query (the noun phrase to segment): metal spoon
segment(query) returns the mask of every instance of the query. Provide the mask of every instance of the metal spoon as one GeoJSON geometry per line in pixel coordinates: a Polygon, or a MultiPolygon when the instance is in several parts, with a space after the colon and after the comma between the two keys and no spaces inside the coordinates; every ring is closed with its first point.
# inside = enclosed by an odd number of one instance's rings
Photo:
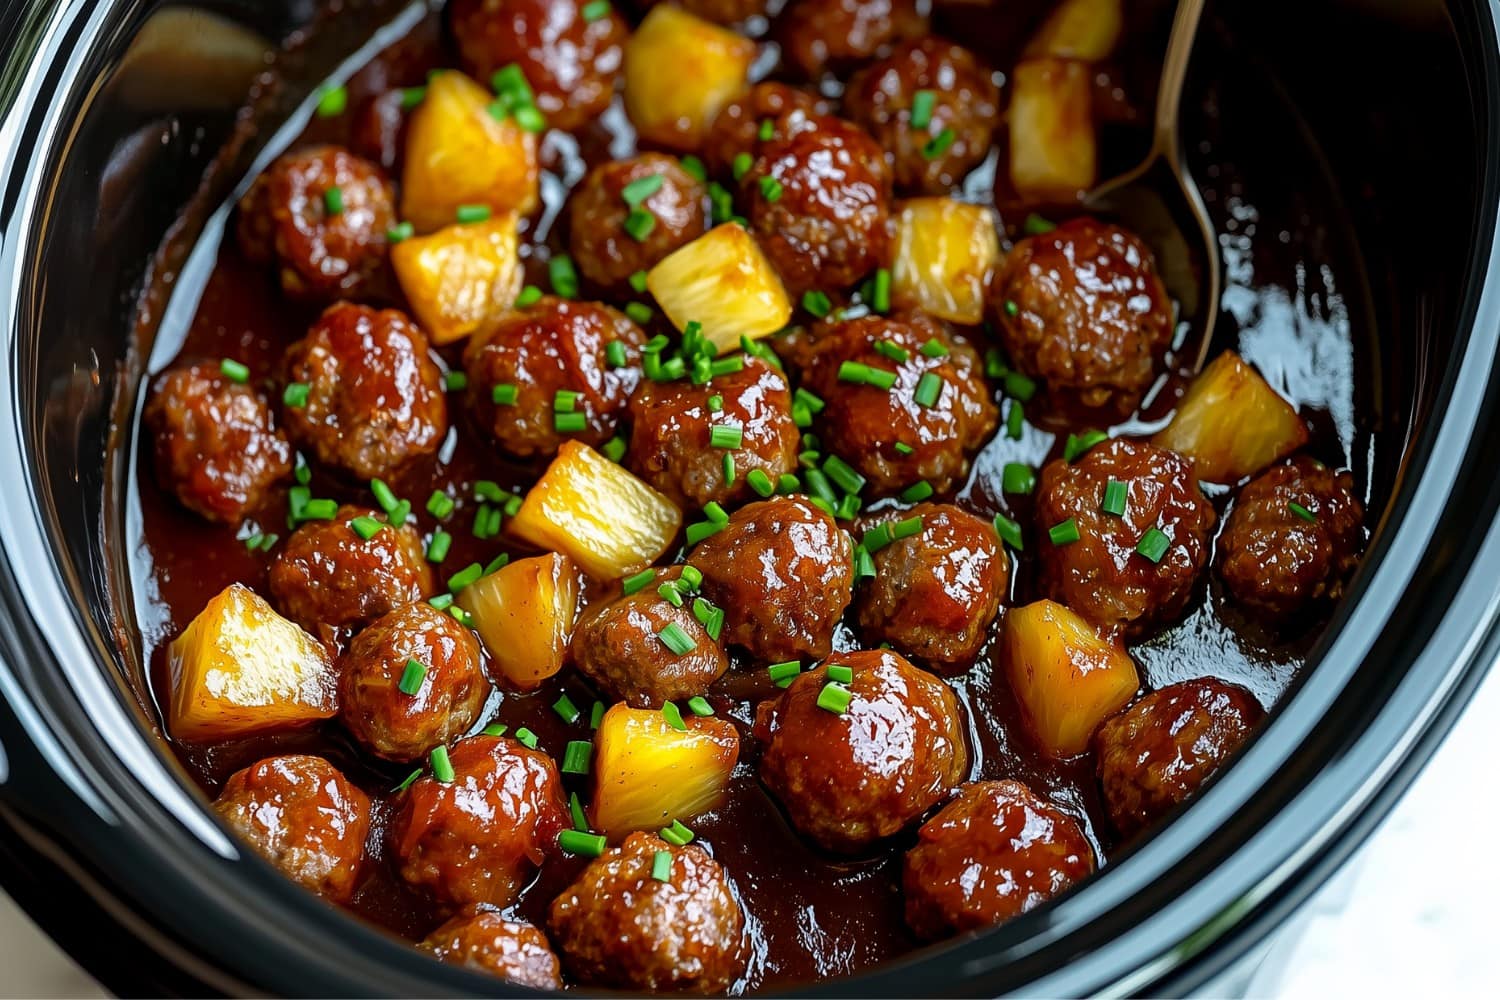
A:
{"type": "Polygon", "coordinates": [[[1115,219],[1142,237],[1155,251],[1165,287],[1181,306],[1180,319],[1189,322],[1188,340],[1180,357],[1192,360],[1192,371],[1201,370],[1211,342],[1221,294],[1220,256],[1217,236],[1200,194],[1181,156],[1179,129],[1180,106],[1189,60],[1206,0],[1179,0],[1171,29],[1159,85],[1151,150],[1144,162],[1131,171],[1099,185],[1083,199],[1086,209],[1115,219]],[[1190,343],[1197,337],[1196,354],[1190,343]]]}

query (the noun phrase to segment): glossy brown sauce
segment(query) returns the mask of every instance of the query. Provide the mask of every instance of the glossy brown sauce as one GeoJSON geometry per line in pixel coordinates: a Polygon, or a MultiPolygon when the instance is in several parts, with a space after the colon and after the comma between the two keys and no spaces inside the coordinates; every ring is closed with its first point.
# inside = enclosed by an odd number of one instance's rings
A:
{"type": "MultiPolygon", "coordinates": [[[[1284,157],[1302,165],[1294,171],[1274,156],[1253,173],[1229,165],[1253,161],[1258,151],[1232,143],[1217,87],[1202,92],[1206,113],[1193,116],[1205,196],[1220,225],[1228,275],[1217,349],[1236,347],[1309,417],[1316,432],[1311,452],[1331,465],[1352,467],[1367,509],[1381,510],[1393,470],[1371,437],[1381,417],[1369,404],[1376,374],[1367,344],[1352,341],[1355,320],[1340,291],[1345,261],[1326,233],[1337,224],[1316,190],[1300,195],[1283,174],[1315,185],[1313,158],[1295,150],[1284,157]]],[[[691,824],[732,876],[749,918],[755,953],[741,990],[854,973],[916,946],[903,921],[899,879],[902,839],[863,861],[825,857],[792,831],[755,777],[756,748],[748,733],[756,702],[776,692],[762,670],[733,670],[716,685],[711,700],[741,728],[743,756],[725,806],[691,824]]],[[[240,540],[262,530],[286,537],[284,489],[237,532],[190,515],[155,484],[147,448],[137,446],[131,552],[136,608],[155,705],[168,700],[165,647],[217,592],[236,580],[265,592],[267,555],[247,551],[240,540]]],[[[423,936],[441,919],[422,895],[408,890],[382,857],[390,790],[412,770],[364,755],[335,721],[313,729],[172,749],[210,797],[233,771],[276,753],[323,754],[378,801],[369,878],[351,905],[359,914],[405,937],[423,936]]],[[[205,282],[180,281],[175,297],[199,295],[186,329],[162,328],[156,350],[180,341],[175,361],[236,357],[262,382],[275,371],[284,347],[302,335],[319,310],[287,301],[269,271],[248,265],[230,238],[221,244],[205,282]]],[[[1208,674],[1243,685],[1271,707],[1291,684],[1322,626],[1288,637],[1269,636],[1236,614],[1208,581],[1183,622],[1131,648],[1148,687],[1208,674]]],[[[1080,818],[1105,864],[1116,846],[1101,811],[1091,755],[1063,762],[1044,757],[1021,727],[1008,683],[988,654],[968,674],[950,679],[965,710],[973,760],[971,778],[1018,778],[1080,818]]],[[[448,491],[460,504],[448,523],[454,545],[439,578],[516,547],[472,537],[472,482],[486,478],[524,491],[539,471],[498,458],[467,424],[454,396],[455,427],[437,458],[415,462],[391,487],[412,501],[424,536],[435,526],[423,506],[434,488],[448,491]]],[[[591,164],[633,153],[635,141],[618,100],[604,117],[575,137],[553,133],[543,147],[545,205],[532,222],[532,239],[559,246],[555,223],[568,189],[591,164]]],[[[1150,30],[1123,41],[1131,62],[1100,72],[1103,172],[1129,164],[1145,147],[1136,108],[1150,107],[1157,45],[1150,30]]],[[[937,33],[961,40],[1003,71],[1049,5],[1029,2],[943,8],[934,22],[937,33]]],[[[1000,491],[1000,469],[1009,461],[1038,465],[1061,449],[1053,434],[1029,424],[1019,442],[1000,434],[983,449],[957,502],[987,516],[999,511],[1026,522],[1031,511],[1000,491]]],[[[438,19],[431,16],[349,80],[351,112],[373,93],[423,83],[429,67],[452,64],[438,19]]],[[[531,729],[554,757],[577,732],[549,708],[562,691],[584,707],[596,700],[574,670],[566,670],[531,695],[493,694],[478,727],[497,721],[531,729]]],[[[548,904],[586,862],[560,855],[549,860],[511,912],[542,926],[548,904]]],[[[1186,379],[1171,371],[1122,431],[1145,431],[1165,420],[1186,379]]],[[[370,504],[370,494],[314,467],[313,495],[370,504]]],[[[996,153],[965,183],[964,196],[1006,206],[1006,194],[994,191],[996,153]]],[[[312,120],[303,140],[346,141],[353,116],[312,120]]],[[[1011,604],[1036,597],[1029,559],[1013,567],[1011,604]]],[[[544,248],[529,260],[530,281],[546,288],[544,248]]],[[[841,626],[834,648],[853,648],[853,631],[841,626]]],[[[564,780],[587,798],[587,781],[564,780]]],[[[442,354],[456,368],[456,349],[442,354]]]]}

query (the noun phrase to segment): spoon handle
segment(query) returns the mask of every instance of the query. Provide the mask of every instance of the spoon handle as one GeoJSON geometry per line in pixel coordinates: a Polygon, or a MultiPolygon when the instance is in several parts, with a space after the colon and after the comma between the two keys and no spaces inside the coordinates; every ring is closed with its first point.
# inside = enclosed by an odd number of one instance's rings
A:
{"type": "Polygon", "coordinates": [[[1179,129],[1178,124],[1182,94],[1199,22],[1207,0],[1178,0],[1160,77],[1155,118],[1154,151],[1174,164],[1178,162],[1179,129]]]}

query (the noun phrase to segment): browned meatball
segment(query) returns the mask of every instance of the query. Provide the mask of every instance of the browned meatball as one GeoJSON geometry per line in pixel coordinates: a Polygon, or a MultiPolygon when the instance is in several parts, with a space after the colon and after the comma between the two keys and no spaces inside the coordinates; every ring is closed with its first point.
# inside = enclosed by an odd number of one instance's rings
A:
{"type": "Polygon", "coordinates": [[[917,843],[906,855],[903,875],[906,921],[921,938],[936,939],[998,924],[1031,910],[1094,871],[1093,849],[1075,820],[1016,780],[972,782],[920,829],[917,843]]]}
{"type": "Polygon", "coordinates": [[[685,381],[643,383],[630,400],[632,435],[627,457],[631,470],[683,507],[701,507],[713,500],[725,505],[742,502],[753,495],[746,476],[758,468],[775,484],[780,475],[795,471],[800,434],[791,416],[791,392],[783,373],[759,359],[746,357],[743,370],[715,377],[702,386],[685,381]],[[733,450],[713,447],[709,438],[714,426],[738,427],[742,430],[741,445],[733,450]],[[733,456],[734,481],[725,479],[724,455],[733,456]],[[710,400],[717,402],[719,409],[710,409],[710,400]]]}
{"type": "Polygon", "coordinates": [[[1242,745],[1262,715],[1261,705],[1244,689],[1209,677],[1174,684],[1148,695],[1101,724],[1095,735],[1100,782],[1111,821],[1126,838],[1145,828],[1186,799],[1242,745]]]}
{"type": "Polygon", "coordinates": [[[969,468],[969,455],[987,439],[996,426],[998,414],[983,378],[982,360],[972,346],[949,336],[942,324],[922,314],[887,317],[871,316],[825,325],[814,334],[803,383],[826,403],[817,425],[826,449],[849,462],[868,479],[875,493],[894,493],[924,479],[941,492],[962,481],[969,468]],[[891,389],[841,379],[840,370],[847,361],[896,374],[891,389]],[[938,396],[931,407],[917,403],[918,390],[929,373],[937,379],[938,396]],[[905,350],[908,360],[896,362],[876,348],[883,343],[905,350]],[[934,358],[923,353],[921,348],[933,339],[947,352],[934,358]]]}
{"type": "Polygon", "coordinates": [[[946,796],[966,775],[969,763],[956,696],[944,682],[886,649],[834,654],[821,666],[799,675],[779,697],[758,705],[754,732],[763,745],[759,775],[799,831],[829,850],[853,854],[901,830],[946,796]],[[852,696],[842,713],[818,705],[831,665],[848,666],[853,680],[844,686],[852,696]]]}
{"type": "Polygon", "coordinates": [[[283,155],[258,177],[240,203],[238,226],[240,245],[252,262],[276,265],[283,290],[292,297],[317,301],[363,297],[377,291],[387,262],[387,232],[397,220],[393,185],[378,166],[335,146],[318,146],[283,155]]]}
{"type": "Polygon", "coordinates": [[[838,73],[886,52],[898,41],[923,36],[928,30],[927,18],[916,0],[792,0],[777,25],[784,59],[809,79],[829,72],[838,73]]]}
{"type": "Polygon", "coordinates": [[[1122,627],[1132,632],[1177,618],[1193,595],[1195,582],[1209,555],[1209,535],[1217,517],[1200,490],[1190,462],[1174,452],[1144,442],[1116,438],[1099,445],[1071,464],[1059,458],[1043,467],[1035,497],[1035,518],[1039,533],[1040,580],[1045,594],[1107,629],[1122,627]],[[1126,509],[1122,517],[1099,510],[1110,480],[1126,483],[1126,509]],[[1050,529],[1070,520],[1076,525],[1079,540],[1060,545],[1049,540],[1050,529]],[[1156,538],[1144,538],[1152,530],[1165,536],[1166,550],[1156,561],[1137,550],[1144,540],[1148,549],[1156,538]]]}
{"type": "Polygon", "coordinates": [[[539,989],[560,990],[562,986],[559,962],[546,937],[539,929],[528,924],[506,919],[497,912],[470,906],[428,935],[418,946],[442,961],[489,973],[507,981],[539,989]]]}
{"type": "Polygon", "coordinates": [[[390,475],[412,459],[436,452],[448,430],[448,418],[441,373],[430,356],[427,338],[419,327],[398,310],[381,310],[341,302],[327,309],[304,337],[287,348],[283,361],[286,382],[310,387],[305,405],[283,407],[289,435],[297,445],[312,452],[319,460],[361,481],[390,475]]]}
{"type": "Polygon", "coordinates": [[[727,173],[731,168],[735,157],[741,153],[755,154],[758,150],[759,137],[763,122],[771,122],[773,131],[788,112],[800,111],[807,115],[825,115],[832,112],[833,104],[815,94],[780,82],[766,81],[756,84],[744,95],[730,102],[717,115],[705,140],[704,157],[707,167],[717,173],[727,173]]]}
{"type": "Polygon", "coordinates": [[[623,62],[623,48],[629,29],[621,15],[613,9],[591,21],[582,14],[589,0],[452,0],[447,9],[465,72],[486,82],[495,71],[514,63],[521,68],[550,127],[573,130],[599,115],[609,106],[623,62]]]}
{"type": "Polygon", "coordinates": [[[385,520],[375,510],[345,504],[331,521],[309,521],[292,533],[269,567],[268,581],[271,594],[280,611],[325,641],[333,641],[404,604],[422,599],[434,589],[432,573],[425,560],[421,537],[409,523],[399,528],[384,528],[365,540],[350,525],[358,516],[385,520]]]}
{"type": "Polygon", "coordinates": [[[947,194],[988,155],[999,116],[999,91],[989,70],[969,50],[933,36],[902,44],[888,57],[870,66],[851,79],[845,95],[845,111],[884,147],[898,188],[914,193],[947,194]],[[926,91],[933,95],[927,125],[918,129],[912,126],[912,107],[916,93],[926,91]]]}
{"type": "Polygon", "coordinates": [[[266,399],[250,386],[239,384],[222,375],[219,364],[206,362],[169,370],[157,378],[143,416],[152,437],[156,475],[163,489],[170,491],[185,507],[212,521],[234,523],[261,506],[269,490],[291,473],[291,449],[266,399]]]}
{"type": "Polygon", "coordinates": [[[631,159],[605,162],[593,168],[570,196],[570,250],[577,266],[589,280],[607,288],[619,289],[636,271],[650,270],[661,259],[705,232],[705,185],[684,170],[676,157],[648,151],[631,159]],[[643,239],[638,239],[624,228],[627,219],[635,208],[649,212],[655,222],[643,239]],[[634,206],[625,202],[626,187],[633,184],[660,185],[634,206]]]}
{"type": "Polygon", "coordinates": [[[479,646],[472,632],[449,616],[420,601],[402,606],[378,619],[354,638],[339,663],[341,716],[346,727],[369,751],[385,759],[411,761],[467,732],[479,716],[491,688],[482,669],[479,646]],[[411,663],[418,679],[412,694],[400,689],[411,663]]]}
{"type": "MultiPolygon", "coordinates": [[[[736,25],[766,13],[770,0],[669,0],[674,4],[703,19],[727,26],[736,25]]],[[[653,6],[663,0],[645,0],[639,6],[646,7],[653,6]]]]}
{"type": "Polygon", "coordinates": [[[1353,494],[1354,484],[1349,472],[1336,472],[1308,457],[1299,456],[1270,469],[1244,486],[1235,501],[1218,544],[1218,570],[1230,594],[1248,609],[1277,621],[1288,619],[1319,600],[1337,598],[1364,545],[1363,508],[1353,494]]]}
{"type": "Polygon", "coordinates": [[[394,172],[401,164],[405,143],[408,106],[406,90],[401,89],[385,91],[369,98],[361,106],[354,119],[351,146],[361,156],[378,165],[387,172],[394,172]]]}
{"type": "Polygon", "coordinates": [[[477,421],[506,453],[522,458],[552,455],[566,437],[596,446],[611,438],[640,377],[640,348],[646,337],[625,315],[605,305],[546,296],[534,305],[506,316],[487,337],[472,339],[463,356],[469,382],[468,401],[477,421]],[[584,429],[577,431],[556,429],[558,392],[575,393],[572,412],[584,415],[584,429]],[[616,369],[607,360],[608,345],[615,340],[624,346],[626,364],[616,369]],[[496,388],[514,386],[514,401],[496,401],[496,388]]]}
{"type": "Polygon", "coordinates": [[[988,637],[987,629],[997,614],[1008,584],[1009,564],[989,523],[952,505],[925,503],[906,511],[892,511],[866,521],[865,528],[918,516],[923,527],[918,534],[894,541],[872,554],[876,575],[858,597],[858,621],[867,644],[887,642],[907,655],[938,668],[962,668],[971,664],[988,637]]]}
{"type": "Polygon", "coordinates": [[[646,991],[678,991],[708,994],[722,993],[744,973],[748,959],[744,913],[721,866],[698,844],[676,847],[648,833],[636,832],[589,864],[580,877],[551,903],[548,925],[570,974],[582,985],[646,991]],[[653,877],[656,856],[665,851],[672,860],[666,881],[653,877]]]}
{"type": "Polygon", "coordinates": [[[214,804],[220,816],[286,876],[335,902],[346,902],[358,886],[366,852],[366,839],[371,819],[371,800],[327,761],[315,756],[289,755],[265,759],[230,776],[214,804]]]}
{"type": "Polygon", "coordinates": [[[460,740],[447,752],[455,778],[445,783],[430,775],[417,779],[406,792],[390,832],[399,872],[408,883],[429,890],[440,903],[456,907],[478,902],[504,907],[513,902],[537,866],[554,850],[558,834],[571,824],[557,769],[551,758],[510,739],[481,735],[460,740]]]}
{"type": "Polygon", "coordinates": [[[990,305],[1001,341],[1016,369],[1045,383],[1049,397],[1062,407],[1106,408],[1120,415],[1133,410],[1150,384],[1173,332],[1171,305],[1149,249],[1137,237],[1121,228],[1081,217],[1064,223],[1051,232],[1022,239],[1006,257],[991,282],[990,305]]]}
{"type": "Polygon", "coordinates": [[[725,528],[696,545],[689,562],[703,573],[703,595],[726,613],[722,641],[745,648],[756,660],[770,662],[827,656],[832,647],[833,631],[852,598],[852,545],[830,516],[800,496],[785,496],[747,505],[731,515],[725,528]]]}
{"type": "Polygon", "coordinates": [[[691,609],[694,598],[687,595],[679,608],[661,595],[659,588],[680,580],[680,568],[658,571],[654,580],[641,591],[590,607],[576,628],[571,643],[571,654],[579,670],[614,700],[622,700],[636,708],[652,708],[705,693],[711,684],[726,672],[730,663],[721,645],[710,636],[691,609]],[[676,654],[659,639],[659,634],[673,622],[695,643],[693,650],[681,655],[676,654]]]}

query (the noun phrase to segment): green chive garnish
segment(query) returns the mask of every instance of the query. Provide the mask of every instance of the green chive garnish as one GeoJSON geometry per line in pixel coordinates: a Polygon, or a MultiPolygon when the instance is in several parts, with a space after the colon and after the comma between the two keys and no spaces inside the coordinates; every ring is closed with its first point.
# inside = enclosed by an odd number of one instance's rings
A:
{"type": "Polygon", "coordinates": [[[283,393],[283,404],[292,408],[302,408],[306,406],[309,398],[310,386],[305,383],[293,383],[286,386],[283,393]]]}
{"type": "Polygon", "coordinates": [[[801,672],[801,661],[786,661],[769,666],[767,671],[770,679],[780,687],[787,687],[801,672]]]}
{"type": "Polygon", "coordinates": [[[455,774],[448,755],[447,747],[442,745],[433,748],[430,754],[430,762],[434,778],[441,783],[448,784],[454,782],[455,774]]]}
{"type": "Polygon", "coordinates": [[[332,85],[324,88],[319,92],[316,108],[316,114],[320,117],[335,117],[344,113],[348,103],[348,95],[347,88],[342,85],[332,85]]]}
{"type": "Polygon", "coordinates": [[[731,165],[733,178],[737,181],[741,180],[745,174],[749,171],[753,163],[753,157],[747,152],[740,152],[734,157],[731,165]]]}
{"type": "Polygon", "coordinates": [[[661,712],[668,725],[679,731],[687,731],[687,726],[677,706],[673,702],[669,701],[663,704],[661,712]]]}
{"type": "Polygon", "coordinates": [[[350,521],[350,526],[361,539],[368,540],[374,537],[384,526],[380,521],[373,517],[367,516],[359,516],[350,521]]]}
{"type": "Polygon", "coordinates": [[[1028,465],[1021,463],[1005,463],[1002,472],[1002,488],[1004,492],[1014,494],[1030,494],[1035,486],[1036,478],[1034,470],[1028,465]]]}
{"type": "Polygon", "coordinates": [[[827,666],[826,675],[828,680],[843,684],[847,684],[852,683],[853,677],[853,673],[852,668],[846,665],[835,664],[827,666]]]}
{"type": "Polygon", "coordinates": [[[248,367],[240,362],[233,359],[225,358],[220,361],[220,371],[224,377],[237,384],[245,384],[249,381],[250,372],[248,367]]]}
{"type": "Polygon", "coordinates": [[[831,681],[823,686],[816,701],[818,707],[835,714],[843,715],[847,711],[852,699],[852,694],[849,689],[831,681]]]}
{"type": "Polygon", "coordinates": [[[657,221],[655,216],[648,210],[641,208],[631,210],[622,225],[625,230],[636,242],[644,242],[654,230],[657,221]]]}
{"type": "Polygon", "coordinates": [[[687,703],[690,710],[695,715],[701,717],[713,716],[715,712],[711,704],[703,696],[694,696],[689,699],[687,703]]]}
{"type": "Polygon", "coordinates": [[[458,206],[456,213],[456,221],[461,224],[471,224],[486,221],[491,217],[491,209],[488,205],[478,204],[465,204],[458,206]]]}
{"type": "Polygon", "coordinates": [[[1127,505],[1127,483],[1117,480],[1111,479],[1107,482],[1100,508],[1101,512],[1115,516],[1124,516],[1127,505]]]}
{"type": "Polygon", "coordinates": [[[900,495],[903,501],[909,503],[916,503],[930,498],[934,493],[934,489],[927,480],[922,480],[906,488],[900,495]]]}
{"type": "Polygon", "coordinates": [[[551,258],[548,263],[549,280],[555,293],[562,297],[572,299],[579,295],[579,280],[571,257],[565,254],[560,254],[551,258]]]}
{"type": "Polygon", "coordinates": [[[514,384],[498,384],[492,387],[491,394],[492,402],[497,405],[514,405],[518,397],[518,387],[514,384]]]}
{"type": "Polygon", "coordinates": [[[575,830],[564,830],[559,833],[558,844],[563,851],[572,855],[597,858],[604,852],[607,842],[605,835],[590,834],[575,830]]]}
{"type": "Polygon", "coordinates": [[[741,447],[743,442],[743,429],[736,425],[716,425],[711,428],[710,435],[710,443],[712,447],[724,449],[736,449],[741,447]]]}
{"type": "Polygon", "coordinates": [[[673,859],[671,852],[667,850],[661,850],[654,853],[651,873],[652,879],[662,882],[670,882],[673,859]]]}
{"type": "Polygon", "coordinates": [[[586,775],[589,771],[589,765],[592,748],[592,743],[588,741],[575,741],[567,742],[561,766],[561,771],[566,774],[586,775]]]}
{"type": "Polygon", "coordinates": [[[1158,565],[1170,546],[1170,539],[1164,532],[1153,526],[1147,530],[1141,538],[1136,548],[1137,552],[1154,564],[1158,565]]]}
{"type": "Polygon", "coordinates": [[[577,721],[581,716],[581,711],[570,698],[567,694],[563,694],[552,706],[553,709],[565,723],[571,724],[577,721]]]}
{"type": "Polygon", "coordinates": [[[393,226],[387,230],[386,235],[387,241],[392,244],[399,243],[412,237],[415,233],[413,224],[409,222],[402,222],[393,226]]]}
{"type": "Polygon", "coordinates": [[[632,595],[643,589],[655,579],[657,571],[653,568],[649,568],[622,580],[622,594],[627,595],[632,595]]]}
{"type": "Polygon", "coordinates": [[[1316,523],[1316,515],[1306,507],[1296,502],[1288,502],[1286,506],[1289,511],[1299,518],[1310,523],[1316,523]]]}
{"type": "Polygon", "coordinates": [[[534,285],[526,285],[517,296],[514,303],[516,308],[526,308],[537,303],[543,297],[543,293],[540,288],[534,285]]]}
{"type": "Polygon", "coordinates": [[[1070,434],[1066,440],[1063,457],[1065,461],[1070,463],[1100,443],[1108,439],[1108,434],[1097,430],[1087,430],[1082,435],[1070,434]]]}
{"type": "Polygon", "coordinates": [[[425,558],[434,564],[441,563],[446,557],[451,547],[452,537],[448,532],[439,529],[434,532],[426,549],[425,558]]]}
{"type": "Polygon", "coordinates": [[[946,128],[923,145],[921,153],[926,160],[935,160],[948,151],[956,139],[956,132],[951,128],[946,128]]]}
{"type": "Polygon", "coordinates": [[[672,622],[658,633],[658,639],[670,650],[676,655],[681,656],[693,651],[696,647],[696,643],[676,622],[672,622]]]}
{"type": "Polygon", "coordinates": [[[994,519],[994,526],[997,534],[1003,542],[1015,551],[1023,551],[1023,537],[1020,525],[1015,521],[1001,514],[997,514],[994,519]]]}
{"type": "Polygon", "coordinates": [[[1052,543],[1059,546],[1070,544],[1078,541],[1081,537],[1078,526],[1075,519],[1070,518],[1053,526],[1049,530],[1049,537],[1052,543]]]}
{"type": "Polygon", "coordinates": [[[659,173],[636,179],[626,184],[622,191],[622,197],[625,203],[632,208],[640,206],[643,202],[663,188],[664,176],[659,173]]]}
{"type": "Polygon", "coordinates": [[[921,376],[913,394],[914,400],[921,406],[930,408],[936,405],[940,397],[944,383],[942,377],[933,372],[927,371],[921,376]]]}
{"type": "Polygon", "coordinates": [[[519,727],[515,734],[515,739],[528,748],[534,750],[538,748],[539,740],[535,733],[528,728],[524,727],[519,727]]]}
{"type": "Polygon", "coordinates": [[[414,696],[419,693],[427,672],[427,666],[414,659],[409,659],[406,664],[401,678],[398,684],[398,690],[409,696],[414,696]]]}

